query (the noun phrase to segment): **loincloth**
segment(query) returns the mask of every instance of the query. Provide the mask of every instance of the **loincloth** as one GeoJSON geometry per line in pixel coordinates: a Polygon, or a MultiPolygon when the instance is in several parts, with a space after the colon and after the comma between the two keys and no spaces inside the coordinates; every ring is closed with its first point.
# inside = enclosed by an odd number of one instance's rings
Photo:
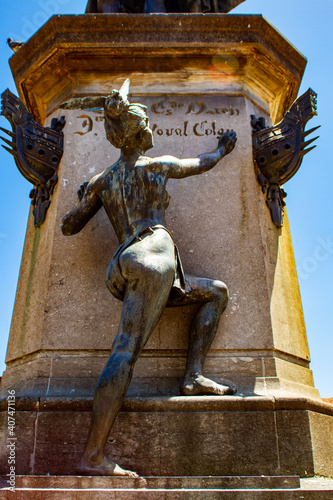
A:
{"type": "MultiPolygon", "coordinates": [[[[168,232],[173,242],[172,236],[168,230],[162,225],[157,225],[145,228],[135,235],[127,242],[120,245],[114,254],[108,267],[106,273],[106,284],[113,296],[122,301],[123,301],[128,281],[123,277],[119,263],[119,259],[123,251],[124,251],[136,242],[140,241],[142,237],[148,234],[153,234],[155,229],[162,229],[168,232]]],[[[175,268],[174,279],[170,293],[169,300],[174,303],[181,302],[189,291],[189,287],[186,281],[178,249],[174,242],[175,256],[175,268]]]]}

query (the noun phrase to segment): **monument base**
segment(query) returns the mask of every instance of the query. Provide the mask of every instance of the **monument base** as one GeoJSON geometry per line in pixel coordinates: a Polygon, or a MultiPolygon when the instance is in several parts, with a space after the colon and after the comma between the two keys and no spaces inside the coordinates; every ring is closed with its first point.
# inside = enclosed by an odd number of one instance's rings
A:
{"type": "MultiPolygon", "coordinates": [[[[118,416],[106,447],[106,453],[123,467],[135,471],[144,476],[260,476],[297,475],[301,477],[324,476],[333,478],[333,443],[327,438],[333,434],[333,405],[304,398],[288,398],[219,396],[198,397],[127,398],[118,416]]],[[[17,398],[15,417],[15,444],[16,474],[29,475],[74,475],[85,445],[91,417],[92,399],[17,398]]],[[[1,472],[9,472],[8,458],[9,454],[8,441],[11,437],[4,431],[1,444],[1,472]]],[[[7,411],[2,411],[2,427],[7,428],[7,411]]]]}

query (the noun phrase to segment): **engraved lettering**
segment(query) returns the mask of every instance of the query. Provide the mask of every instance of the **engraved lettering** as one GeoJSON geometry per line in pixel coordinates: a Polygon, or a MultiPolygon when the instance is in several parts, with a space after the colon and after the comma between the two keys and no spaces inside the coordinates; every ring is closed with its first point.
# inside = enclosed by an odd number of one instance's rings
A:
{"type": "Polygon", "coordinates": [[[151,108],[152,111],[157,114],[164,114],[168,116],[172,115],[174,111],[173,110],[178,107],[179,108],[183,107],[184,104],[182,102],[178,103],[176,101],[170,100],[166,102],[160,101],[152,105],[151,108]],[[170,107],[166,107],[165,103],[170,105],[170,107]]]}
{"type": "Polygon", "coordinates": [[[194,104],[192,103],[190,103],[187,112],[186,110],[186,114],[192,114],[194,111],[194,104]]]}
{"type": "MultiPolygon", "coordinates": [[[[191,134],[193,133],[196,137],[213,136],[219,136],[234,130],[232,129],[224,129],[223,127],[217,128],[216,121],[210,122],[206,120],[197,123],[196,122],[190,130],[191,134]]],[[[152,131],[158,135],[163,136],[170,137],[175,135],[179,137],[188,137],[188,121],[184,121],[183,126],[179,126],[175,128],[165,128],[161,127],[157,124],[152,125],[152,131]]]]}
{"type": "Polygon", "coordinates": [[[200,101],[198,101],[194,103],[190,103],[187,111],[186,114],[193,114],[197,115],[202,113],[204,111],[206,107],[204,103],[200,101]],[[199,107],[198,111],[196,111],[197,107],[199,107]]]}
{"type": "Polygon", "coordinates": [[[193,128],[193,131],[196,136],[202,136],[205,134],[203,133],[201,134],[197,132],[199,131],[197,130],[200,125],[202,131],[204,131],[204,123],[207,123],[207,121],[203,121],[205,122],[197,123],[195,124],[193,128]]]}
{"type": "Polygon", "coordinates": [[[205,108],[206,107],[204,103],[200,102],[197,102],[197,103],[200,107],[199,111],[195,114],[197,115],[203,112],[205,108]]]}
{"type": "MultiPolygon", "coordinates": [[[[199,115],[203,113],[213,115],[217,115],[226,114],[230,116],[238,116],[240,113],[238,109],[224,107],[224,108],[215,107],[207,110],[207,105],[201,101],[192,101],[187,104],[187,109],[184,113],[188,115],[190,114],[199,115]]],[[[154,113],[159,114],[163,114],[169,116],[175,113],[178,108],[182,108],[185,104],[183,102],[179,102],[170,99],[169,101],[161,100],[152,104],[151,109],[154,113]]]]}
{"type": "Polygon", "coordinates": [[[169,103],[171,104],[171,110],[169,107],[166,111],[166,115],[171,115],[173,113],[172,108],[173,110],[176,106],[177,108],[177,103],[175,101],[171,101],[170,99],[169,103]]]}
{"type": "Polygon", "coordinates": [[[153,112],[155,112],[157,114],[163,114],[164,112],[165,107],[162,101],[157,102],[159,103],[154,103],[151,108],[153,112]],[[159,108],[163,111],[158,111],[157,108],[159,108]]]}
{"type": "Polygon", "coordinates": [[[74,132],[76,133],[74,134],[84,135],[92,131],[93,129],[93,122],[92,118],[87,115],[81,115],[77,118],[84,118],[84,120],[82,123],[82,128],[86,128],[87,126],[87,130],[83,132],[81,131],[74,132]]]}

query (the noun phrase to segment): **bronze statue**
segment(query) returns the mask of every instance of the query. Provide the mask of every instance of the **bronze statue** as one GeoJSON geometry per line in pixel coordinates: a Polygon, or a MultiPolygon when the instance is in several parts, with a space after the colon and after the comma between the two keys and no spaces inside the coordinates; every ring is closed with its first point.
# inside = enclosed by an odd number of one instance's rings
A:
{"type": "Polygon", "coordinates": [[[89,0],[86,9],[86,13],[117,13],[121,12],[126,13],[166,13],[185,12],[183,13],[214,12],[227,13],[245,0],[138,0],[89,0]]]}
{"type": "Polygon", "coordinates": [[[135,362],[157,324],[166,306],[179,306],[197,303],[202,305],[193,318],[190,331],[187,365],[181,389],[182,395],[195,395],[208,394],[219,395],[234,394],[236,389],[227,384],[219,384],[204,377],[202,373],[205,359],[228,301],[228,291],[226,285],[220,281],[184,275],[178,251],[170,233],[165,226],[165,212],[169,200],[166,185],[169,178],[179,179],[205,172],[213,168],[222,158],[233,150],[236,142],[235,131],[220,136],[216,151],[191,159],[180,159],[170,156],[151,158],[144,155],[145,151],[153,147],[153,138],[146,113],[146,107],[140,104],[130,104],[128,100],[129,79],[119,92],[115,90],[107,97],[75,99],[60,106],[66,109],[104,107],[106,137],[110,143],[121,150],[120,158],[116,163],[81,187],[79,205],[66,215],[62,222],[62,231],[64,235],[78,234],[103,205],[121,243],[107,268],[106,283],[113,296],[123,301],[123,309],[117,335],[113,343],[110,357],[99,379],[95,393],[92,420],[86,447],[78,469],[80,473],[92,475],[121,475],[138,476],[133,472],[124,470],[104,456],[104,448],[111,428],[120,409],[130,382],[135,362]]]}

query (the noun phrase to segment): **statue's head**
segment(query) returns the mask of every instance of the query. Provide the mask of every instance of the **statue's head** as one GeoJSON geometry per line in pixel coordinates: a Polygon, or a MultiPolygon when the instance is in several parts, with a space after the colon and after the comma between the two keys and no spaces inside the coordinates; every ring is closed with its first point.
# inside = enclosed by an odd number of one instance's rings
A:
{"type": "Polygon", "coordinates": [[[128,100],[129,84],[129,79],[127,79],[119,91],[113,90],[109,96],[105,100],[104,105],[105,127],[107,138],[111,144],[118,148],[130,148],[140,152],[144,152],[153,147],[153,135],[149,125],[149,121],[146,112],[146,106],[136,103],[131,105],[128,100]]]}
{"type": "Polygon", "coordinates": [[[128,78],[122,86],[120,90],[114,90],[107,96],[76,98],[61,104],[61,109],[91,109],[104,107],[104,120],[106,135],[109,142],[117,148],[131,148],[141,154],[149,149],[153,147],[153,135],[149,125],[149,121],[146,112],[146,106],[136,103],[131,104],[128,100],[129,86],[130,82],[128,78]]]}

